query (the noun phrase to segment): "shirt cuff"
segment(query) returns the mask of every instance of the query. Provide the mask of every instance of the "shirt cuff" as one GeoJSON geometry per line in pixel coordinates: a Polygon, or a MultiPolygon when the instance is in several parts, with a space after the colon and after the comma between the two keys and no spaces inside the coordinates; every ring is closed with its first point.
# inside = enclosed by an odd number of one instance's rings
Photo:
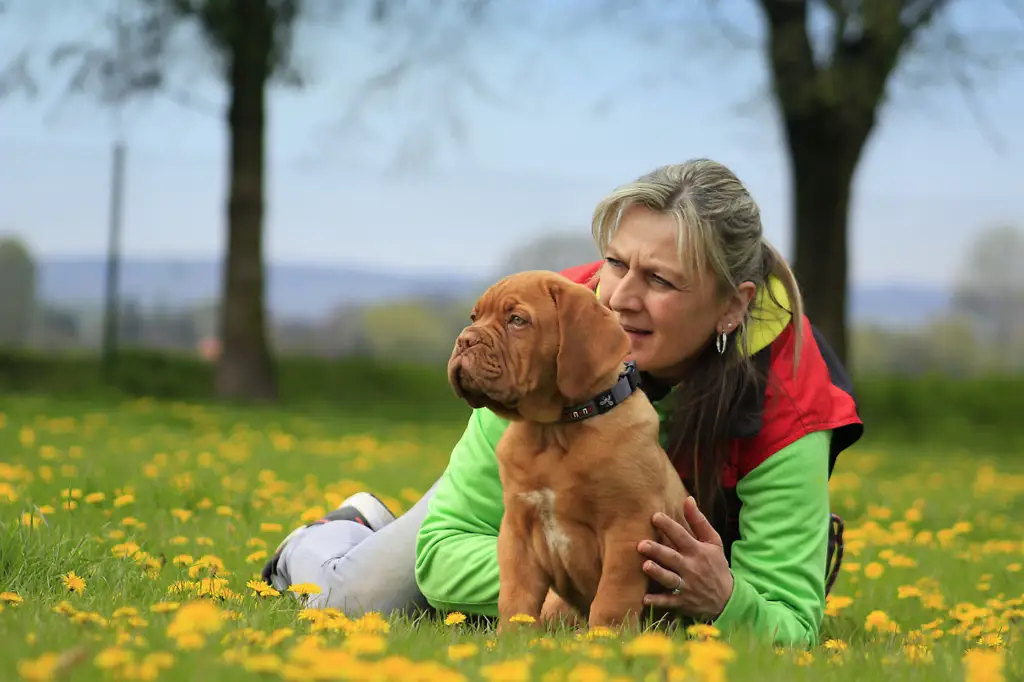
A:
{"type": "Polygon", "coordinates": [[[723,631],[736,626],[738,624],[749,623],[746,613],[757,598],[757,593],[751,585],[740,577],[733,574],[733,591],[719,617],[713,621],[712,625],[723,631]]]}

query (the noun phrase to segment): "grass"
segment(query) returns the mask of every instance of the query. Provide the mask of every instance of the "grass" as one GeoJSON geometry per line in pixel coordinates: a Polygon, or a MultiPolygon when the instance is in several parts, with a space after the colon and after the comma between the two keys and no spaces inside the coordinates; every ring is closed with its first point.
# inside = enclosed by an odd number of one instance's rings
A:
{"type": "Polygon", "coordinates": [[[832,482],[834,506],[847,521],[847,557],[828,610],[821,644],[807,651],[777,649],[743,634],[689,633],[517,633],[498,638],[486,627],[427,619],[416,622],[304,612],[292,595],[260,597],[248,585],[283,534],[359,489],[371,489],[397,510],[407,509],[442,471],[463,424],[458,421],[391,423],[369,411],[347,413],[258,410],[147,400],[10,396],[0,399],[0,679],[164,679],[330,679],[523,679],[576,681],[614,679],[780,679],[1000,679],[1024,679],[1020,642],[1024,609],[1024,463],[1017,453],[962,452],[951,448],[862,446],[841,458],[832,482]]]}

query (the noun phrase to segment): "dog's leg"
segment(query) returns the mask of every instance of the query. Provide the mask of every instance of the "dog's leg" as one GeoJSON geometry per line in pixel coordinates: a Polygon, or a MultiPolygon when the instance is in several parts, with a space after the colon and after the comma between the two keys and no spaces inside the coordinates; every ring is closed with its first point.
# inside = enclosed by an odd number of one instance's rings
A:
{"type": "Polygon", "coordinates": [[[633,524],[610,527],[604,538],[604,561],[596,595],[590,610],[589,626],[619,627],[623,626],[636,627],[643,609],[643,598],[648,589],[648,576],[642,571],[645,557],[636,549],[640,540],[653,536],[653,529],[650,524],[633,524]]]}
{"type": "Polygon", "coordinates": [[[551,584],[551,579],[541,566],[528,541],[528,537],[507,509],[499,531],[497,548],[500,582],[498,604],[499,618],[498,633],[510,628],[512,616],[523,615],[533,617],[533,627],[540,627],[542,606],[551,584]]]}
{"type": "Polygon", "coordinates": [[[573,628],[580,624],[580,612],[552,589],[549,589],[541,611],[541,621],[548,627],[556,628],[561,625],[573,628]]]}

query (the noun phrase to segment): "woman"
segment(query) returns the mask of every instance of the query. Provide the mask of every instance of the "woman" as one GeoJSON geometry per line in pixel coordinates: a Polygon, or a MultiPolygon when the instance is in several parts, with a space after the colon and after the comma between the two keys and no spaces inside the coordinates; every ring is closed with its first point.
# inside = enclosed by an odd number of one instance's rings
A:
{"type": "MultiPolygon", "coordinates": [[[[836,529],[830,514],[828,480],[837,455],[858,440],[863,430],[845,374],[803,315],[801,296],[789,266],[763,236],[758,206],[733,173],[723,165],[704,159],[659,168],[610,194],[594,209],[593,232],[604,261],[566,271],[567,277],[592,284],[600,301],[614,311],[633,342],[631,356],[643,374],[642,387],[663,415],[662,442],[696,503],[687,505],[693,534],[658,514],[652,520],[671,542],[638,544],[647,574],[671,592],[647,595],[646,603],[724,628],[746,627],[779,644],[816,642],[824,611],[827,570],[836,529]]],[[[474,411],[441,479],[410,512],[396,520],[380,510],[386,528],[372,533],[348,553],[357,525],[348,520],[303,530],[298,542],[283,543],[288,569],[270,571],[298,583],[297,575],[339,592],[319,603],[386,610],[424,607],[492,616],[497,614],[498,578],[496,547],[503,506],[494,448],[507,423],[485,409],[474,411]],[[333,567],[347,560],[364,564],[341,581],[333,567]],[[363,571],[372,572],[372,585],[358,584],[363,571]]],[[[382,505],[363,500],[338,509],[341,517],[382,505]]]]}

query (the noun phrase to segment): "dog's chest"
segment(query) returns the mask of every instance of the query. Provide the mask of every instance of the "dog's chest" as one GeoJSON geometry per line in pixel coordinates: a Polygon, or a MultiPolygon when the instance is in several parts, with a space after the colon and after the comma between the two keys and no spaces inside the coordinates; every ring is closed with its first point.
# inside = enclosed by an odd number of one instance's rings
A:
{"type": "Polygon", "coordinates": [[[571,543],[570,537],[560,525],[555,511],[556,495],[552,489],[547,488],[519,493],[518,496],[526,508],[531,511],[542,533],[548,548],[551,552],[564,558],[568,556],[571,543]]]}

